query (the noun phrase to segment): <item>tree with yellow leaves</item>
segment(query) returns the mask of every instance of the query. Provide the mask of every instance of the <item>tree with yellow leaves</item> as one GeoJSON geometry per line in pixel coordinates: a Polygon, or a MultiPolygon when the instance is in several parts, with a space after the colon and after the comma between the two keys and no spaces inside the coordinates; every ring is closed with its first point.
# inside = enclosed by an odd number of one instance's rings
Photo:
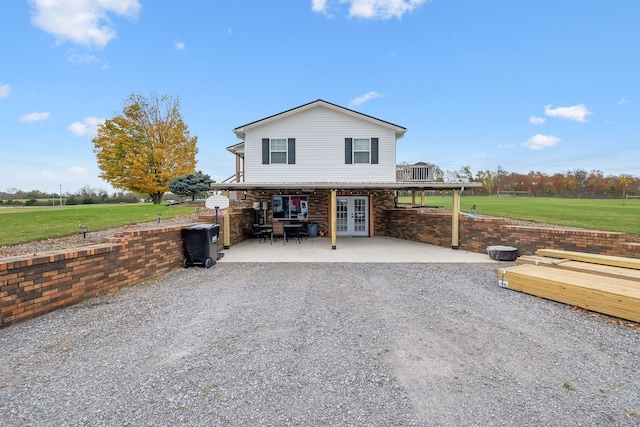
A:
{"type": "Polygon", "coordinates": [[[165,192],[169,191],[169,184],[174,178],[194,172],[196,164],[197,138],[189,135],[188,127],[183,121],[180,111],[180,97],[151,95],[148,98],[138,94],[131,94],[124,102],[123,112],[99,126],[97,134],[92,141],[101,173],[100,177],[116,188],[149,195],[155,205],[160,203],[165,192]]]}

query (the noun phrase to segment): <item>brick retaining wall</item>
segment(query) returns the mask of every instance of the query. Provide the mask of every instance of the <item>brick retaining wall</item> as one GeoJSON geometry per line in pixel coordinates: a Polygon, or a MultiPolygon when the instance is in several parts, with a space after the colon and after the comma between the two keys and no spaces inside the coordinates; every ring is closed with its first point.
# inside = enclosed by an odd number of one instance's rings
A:
{"type": "Polygon", "coordinates": [[[6,258],[0,259],[0,326],[5,326],[14,322],[35,317],[62,307],[71,305],[97,295],[114,291],[122,287],[136,284],[179,268],[183,257],[181,231],[182,225],[141,231],[129,231],[116,234],[106,243],[63,251],[57,251],[40,255],[6,258]]]}
{"type": "MultiPolygon", "coordinates": [[[[498,245],[506,245],[516,247],[520,255],[532,255],[538,249],[547,248],[636,258],[640,258],[640,244],[628,242],[626,233],[570,229],[515,225],[506,218],[488,217],[471,217],[460,216],[459,225],[459,249],[485,254],[487,246],[498,245]]],[[[451,212],[434,209],[392,209],[387,212],[387,236],[427,243],[445,247],[451,247],[451,212]]]]}

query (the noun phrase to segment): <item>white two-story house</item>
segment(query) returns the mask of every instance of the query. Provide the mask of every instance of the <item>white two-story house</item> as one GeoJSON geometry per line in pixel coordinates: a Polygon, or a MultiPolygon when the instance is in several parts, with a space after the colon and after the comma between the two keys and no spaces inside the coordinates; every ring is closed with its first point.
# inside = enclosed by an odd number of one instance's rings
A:
{"type": "Polygon", "coordinates": [[[257,208],[253,222],[270,223],[278,221],[316,223],[321,233],[331,236],[333,248],[336,236],[369,236],[386,234],[385,211],[394,207],[396,191],[401,190],[422,191],[435,188],[455,189],[459,187],[433,182],[430,167],[426,165],[397,168],[396,163],[396,145],[407,131],[405,127],[342,107],[323,100],[317,100],[235,128],[233,132],[241,142],[226,149],[236,156],[236,172],[233,181],[213,185],[214,189],[233,192],[231,198],[257,208]]]}

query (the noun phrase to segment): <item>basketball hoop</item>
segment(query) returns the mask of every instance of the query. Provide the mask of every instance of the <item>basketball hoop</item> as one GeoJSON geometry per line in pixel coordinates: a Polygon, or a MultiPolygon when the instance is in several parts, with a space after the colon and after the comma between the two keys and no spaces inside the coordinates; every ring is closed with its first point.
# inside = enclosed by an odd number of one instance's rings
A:
{"type": "Polygon", "coordinates": [[[220,195],[214,195],[207,198],[205,202],[205,206],[210,209],[215,209],[216,215],[216,223],[218,223],[218,215],[224,215],[225,212],[229,205],[229,200],[227,197],[220,195]]]}

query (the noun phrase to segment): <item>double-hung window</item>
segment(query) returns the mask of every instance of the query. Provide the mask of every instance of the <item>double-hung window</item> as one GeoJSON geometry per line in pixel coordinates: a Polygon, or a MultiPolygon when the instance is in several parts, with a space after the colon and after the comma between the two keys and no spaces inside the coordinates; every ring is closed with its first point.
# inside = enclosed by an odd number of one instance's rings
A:
{"type": "Polygon", "coordinates": [[[296,163],[296,138],[262,138],[262,164],[288,164],[292,165],[296,163]]]}
{"type": "Polygon", "coordinates": [[[353,163],[370,163],[370,138],[353,138],[353,163]]]}
{"type": "Polygon", "coordinates": [[[379,160],[379,138],[345,138],[345,164],[378,164],[379,160]]]}
{"type": "Polygon", "coordinates": [[[275,164],[287,164],[287,138],[270,138],[270,163],[275,164]]]}

